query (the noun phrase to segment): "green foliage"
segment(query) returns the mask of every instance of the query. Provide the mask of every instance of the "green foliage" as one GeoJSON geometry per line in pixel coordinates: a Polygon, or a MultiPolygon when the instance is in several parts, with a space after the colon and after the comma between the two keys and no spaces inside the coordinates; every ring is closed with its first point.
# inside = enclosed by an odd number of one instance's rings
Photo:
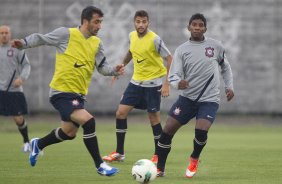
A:
{"type": "MultiPolygon", "coordinates": [[[[201,156],[198,172],[193,179],[188,179],[183,176],[188,163],[188,158],[192,149],[192,142],[194,131],[194,122],[180,129],[173,140],[172,149],[167,161],[166,170],[166,176],[162,178],[158,178],[151,183],[158,184],[190,184],[263,184],[267,183],[271,184],[282,183],[282,148],[281,144],[282,136],[282,125],[251,124],[246,126],[247,122],[238,122],[240,125],[225,125],[221,123],[215,123],[210,131],[208,143],[201,156]]],[[[46,148],[43,156],[39,158],[37,165],[33,168],[28,165],[28,155],[21,152],[22,139],[15,125],[10,119],[0,119],[0,184],[75,184],[79,183],[84,184],[103,184],[107,183],[114,184],[134,184],[131,174],[131,168],[136,161],[143,158],[150,159],[153,154],[153,137],[151,127],[145,123],[129,122],[125,145],[126,155],[126,162],[112,163],[113,166],[117,167],[121,170],[116,176],[110,177],[104,177],[97,174],[91,158],[83,144],[81,129],[75,140],[54,145],[46,148]]],[[[102,156],[114,151],[116,146],[114,118],[106,121],[97,119],[97,134],[100,147],[100,151],[102,156]]],[[[60,124],[50,123],[52,120],[42,118],[35,120],[30,119],[29,123],[30,137],[40,137],[44,136],[60,124]]]]}

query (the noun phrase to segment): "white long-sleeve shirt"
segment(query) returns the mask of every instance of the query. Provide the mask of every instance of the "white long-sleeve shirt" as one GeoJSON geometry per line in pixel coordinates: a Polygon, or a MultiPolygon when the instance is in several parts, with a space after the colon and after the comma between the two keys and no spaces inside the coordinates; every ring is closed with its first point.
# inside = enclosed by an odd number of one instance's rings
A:
{"type": "Polygon", "coordinates": [[[22,78],[20,79],[25,80],[29,77],[31,67],[28,58],[25,53],[24,51],[19,50],[15,48],[12,48],[10,44],[2,44],[4,45],[0,45],[0,89],[1,91],[5,91],[9,88],[8,92],[23,92],[23,86],[17,87],[16,88],[13,84],[14,80],[18,78],[22,78]],[[10,83],[10,88],[9,86],[10,83]]]}
{"type": "Polygon", "coordinates": [[[198,98],[206,84],[213,75],[213,78],[202,95],[198,101],[201,102],[214,102],[219,103],[220,99],[220,72],[223,78],[225,86],[225,89],[233,89],[233,78],[231,68],[225,54],[225,49],[219,41],[210,38],[206,38],[202,41],[198,42],[189,40],[177,48],[174,54],[173,60],[170,68],[168,80],[174,88],[178,89],[178,83],[182,80],[186,80],[189,82],[189,86],[187,89],[183,90],[181,95],[188,98],[192,100],[196,100],[198,98]],[[221,71],[218,69],[221,68],[221,71]]]}

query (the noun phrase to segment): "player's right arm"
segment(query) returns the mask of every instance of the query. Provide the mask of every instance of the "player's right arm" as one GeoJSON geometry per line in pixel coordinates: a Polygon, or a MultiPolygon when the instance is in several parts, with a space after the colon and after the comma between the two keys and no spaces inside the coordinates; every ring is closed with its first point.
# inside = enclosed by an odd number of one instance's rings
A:
{"type": "Polygon", "coordinates": [[[125,67],[132,59],[132,53],[130,51],[130,38],[132,33],[133,32],[129,33],[128,38],[127,47],[129,48],[128,51],[125,56],[123,60],[123,63],[122,63],[125,67]]]}
{"type": "Polygon", "coordinates": [[[168,76],[168,81],[170,82],[171,86],[175,88],[176,89],[182,90],[188,88],[189,86],[189,84],[187,80],[184,80],[184,74],[183,70],[182,59],[181,55],[177,49],[174,54],[172,63],[171,64],[168,76]]]}
{"type": "Polygon", "coordinates": [[[125,56],[123,60],[123,65],[126,66],[132,59],[132,55],[129,49],[125,56]]]}
{"type": "Polygon", "coordinates": [[[34,33],[28,36],[23,39],[18,39],[12,40],[12,46],[19,49],[23,49],[41,46],[42,45],[46,45],[60,47],[58,46],[62,43],[66,43],[68,42],[70,33],[69,34],[69,29],[64,27],[60,27],[62,28],[58,28],[53,31],[46,34],[34,33]]]}

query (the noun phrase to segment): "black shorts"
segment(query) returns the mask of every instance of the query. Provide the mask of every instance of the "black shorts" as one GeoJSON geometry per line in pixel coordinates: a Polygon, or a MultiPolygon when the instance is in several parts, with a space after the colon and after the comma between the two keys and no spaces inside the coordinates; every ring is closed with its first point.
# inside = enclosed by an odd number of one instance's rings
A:
{"type": "Polygon", "coordinates": [[[191,100],[188,98],[181,96],[179,96],[178,100],[174,103],[170,110],[168,114],[172,117],[178,121],[183,125],[189,122],[192,118],[196,117],[196,119],[205,119],[213,123],[214,120],[219,106],[220,105],[214,102],[195,102],[191,100]]]}
{"type": "Polygon", "coordinates": [[[28,110],[26,99],[23,92],[10,92],[0,91],[0,115],[9,116],[14,116],[23,115],[27,114],[28,110]]]}
{"type": "Polygon", "coordinates": [[[160,111],[161,95],[161,91],[160,93],[161,86],[153,87],[144,87],[136,85],[129,83],[128,87],[126,89],[120,102],[120,104],[122,104],[132,106],[137,109],[141,109],[143,110],[147,109],[148,112],[156,112],[160,111]]]}
{"type": "Polygon", "coordinates": [[[50,102],[56,110],[58,110],[60,114],[61,118],[61,120],[65,121],[69,121],[72,122],[71,118],[70,116],[75,109],[84,109],[84,99],[81,95],[73,93],[61,93],[54,95],[51,97],[50,98],[50,102]]]}

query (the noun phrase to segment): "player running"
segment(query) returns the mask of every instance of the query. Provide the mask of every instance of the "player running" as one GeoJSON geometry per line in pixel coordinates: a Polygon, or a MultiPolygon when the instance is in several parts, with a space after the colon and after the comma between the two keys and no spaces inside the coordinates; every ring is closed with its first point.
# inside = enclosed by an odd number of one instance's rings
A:
{"type": "Polygon", "coordinates": [[[190,39],[186,42],[178,47],[174,53],[173,60],[169,73],[169,83],[175,88],[182,91],[182,93],[170,109],[168,118],[162,134],[158,143],[157,152],[159,159],[157,164],[158,172],[158,176],[164,176],[166,159],[171,149],[171,145],[172,139],[178,129],[189,122],[192,118],[196,117],[195,133],[195,137],[193,141],[194,147],[192,154],[190,156],[190,162],[187,168],[185,176],[188,178],[192,178],[197,171],[200,154],[207,142],[208,135],[208,131],[214,121],[219,106],[220,94],[220,75],[219,66],[221,69],[221,73],[223,77],[227,99],[229,101],[233,98],[234,94],[233,89],[233,80],[231,68],[225,54],[225,50],[219,41],[205,37],[204,34],[206,32],[207,28],[206,18],[201,14],[194,14],[189,21],[188,30],[190,31],[191,35],[190,39]]]}
{"type": "Polygon", "coordinates": [[[30,154],[30,162],[31,166],[35,166],[39,154],[41,150],[50,145],[62,142],[62,141],[74,139],[81,125],[83,129],[83,141],[94,161],[97,171],[101,175],[110,176],[117,173],[118,169],[110,166],[103,161],[100,155],[99,150],[95,127],[95,119],[89,112],[84,109],[85,96],[88,92],[88,88],[95,68],[97,68],[98,72],[106,76],[117,76],[124,73],[124,69],[123,65],[118,65],[114,68],[107,64],[101,39],[96,36],[101,27],[103,16],[103,12],[99,9],[92,6],[88,6],[82,11],[81,18],[81,26],[74,28],[68,28],[62,27],[44,35],[36,33],[29,36],[21,40],[14,40],[13,45],[18,48],[24,49],[44,45],[48,45],[56,47],[56,59],[55,72],[52,80],[50,84],[50,101],[54,108],[59,111],[62,120],[61,127],[55,129],[43,138],[35,138],[31,140],[32,150],[30,154]]]}

